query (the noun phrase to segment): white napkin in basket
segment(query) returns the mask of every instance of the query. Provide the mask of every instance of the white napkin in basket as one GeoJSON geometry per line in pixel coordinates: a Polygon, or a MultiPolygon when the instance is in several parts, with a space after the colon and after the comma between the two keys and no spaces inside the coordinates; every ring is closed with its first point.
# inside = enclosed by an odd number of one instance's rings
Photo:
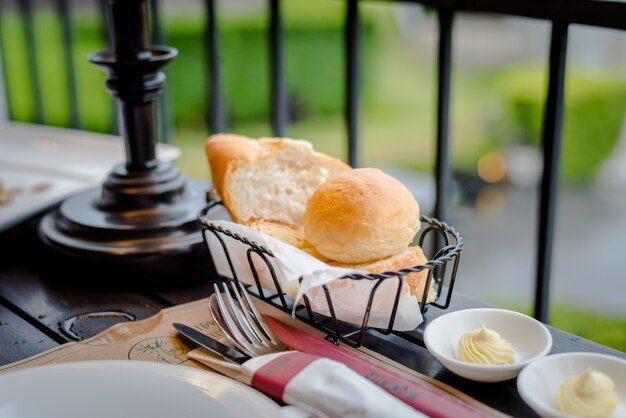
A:
{"type": "MultiPolygon", "coordinates": [[[[325,294],[321,286],[327,284],[331,295],[333,308],[338,319],[361,326],[371,291],[378,281],[345,279],[337,280],[342,276],[355,273],[368,274],[367,271],[333,267],[292,246],[245,226],[226,221],[214,221],[210,223],[237,234],[271,251],[275,257],[266,256],[274,268],[280,286],[285,293],[296,300],[301,300],[302,295],[306,294],[313,310],[321,314],[330,315],[325,294]]],[[[409,286],[395,278],[383,280],[378,287],[371,308],[368,326],[378,328],[387,328],[398,288],[401,284],[401,294],[393,327],[397,331],[414,330],[423,321],[417,300],[411,296],[409,286]]],[[[246,283],[255,284],[248,257],[250,246],[223,234],[217,233],[224,243],[238,279],[246,283]]],[[[205,232],[210,251],[218,273],[223,276],[233,278],[232,270],[221,243],[213,232],[205,232]]],[[[271,290],[275,289],[271,275],[265,264],[258,255],[251,253],[250,257],[258,273],[262,287],[271,290]]]]}

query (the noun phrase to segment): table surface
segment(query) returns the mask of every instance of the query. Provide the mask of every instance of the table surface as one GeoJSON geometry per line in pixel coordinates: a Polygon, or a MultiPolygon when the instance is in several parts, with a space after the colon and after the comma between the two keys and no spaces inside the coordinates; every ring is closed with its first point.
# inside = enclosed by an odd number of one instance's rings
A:
{"type": "MultiPolygon", "coordinates": [[[[17,361],[77,338],[87,338],[103,330],[114,323],[132,318],[141,319],[148,317],[167,307],[207,297],[216,277],[211,277],[199,284],[165,291],[126,292],[94,290],[64,283],[58,272],[59,266],[51,266],[55,259],[44,255],[46,250],[37,238],[35,218],[0,235],[0,365],[17,361]],[[79,315],[83,318],[74,323],[69,334],[63,325],[66,321],[79,315]],[[88,316],[83,314],[109,312],[111,314],[88,316]]],[[[537,416],[520,398],[513,380],[501,383],[477,383],[457,376],[447,371],[424,347],[420,341],[424,326],[432,319],[448,311],[486,306],[485,304],[461,294],[455,293],[450,308],[446,311],[431,307],[425,315],[425,322],[412,335],[417,342],[410,342],[396,335],[384,336],[371,330],[365,341],[366,346],[389,357],[410,368],[448,384],[501,411],[517,417],[533,417],[537,416]]],[[[550,327],[554,343],[552,353],[580,351],[603,353],[626,358],[626,354],[550,327]]],[[[89,272],[85,272],[84,283],[89,283],[89,272]]]]}

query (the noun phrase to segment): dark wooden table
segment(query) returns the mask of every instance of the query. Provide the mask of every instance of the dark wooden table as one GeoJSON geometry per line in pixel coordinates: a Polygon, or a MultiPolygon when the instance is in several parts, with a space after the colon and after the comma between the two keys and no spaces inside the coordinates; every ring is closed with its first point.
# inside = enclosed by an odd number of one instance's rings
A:
{"type": "MultiPolygon", "coordinates": [[[[75,337],[86,338],[96,334],[116,322],[126,320],[130,317],[138,319],[149,317],[163,308],[207,297],[210,292],[212,277],[195,286],[158,292],[121,292],[94,290],[80,286],[64,284],[62,275],[51,272],[54,259],[44,255],[45,251],[36,234],[36,218],[0,235],[0,366],[19,360],[72,340],[72,335],[63,331],[63,323],[73,317],[83,314],[106,312],[112,313],[79,320],[70,328],[75,337]]],[[[536,416],[519,397],[514,380],[502,383],[477,383],[454,375],[446,370],[422,345],[409,342],[395,335],[385,336],[372,332],[366,339],[367,346],[413,369],[442,381],[497,409],[514,416],[529,417],[536,416]]],[[[554,342],[552,353],[579,351],[603,353],[625,358],[625,354],[550,327],[554,342]]],[[[453,304],[447,311],[486,306],[478,301],[457,293],[453,297],[453,304]]],[[[426,322],[446,312],[432,307],[426,314],[426,322]]],[[[419,340],[425,323],[412,334],[419,340]]],[[[90,271],[84,271],[84,284],[90,283],[90,271]]],[[[458,279],[462,281],[462,267],[458,279]]]]}

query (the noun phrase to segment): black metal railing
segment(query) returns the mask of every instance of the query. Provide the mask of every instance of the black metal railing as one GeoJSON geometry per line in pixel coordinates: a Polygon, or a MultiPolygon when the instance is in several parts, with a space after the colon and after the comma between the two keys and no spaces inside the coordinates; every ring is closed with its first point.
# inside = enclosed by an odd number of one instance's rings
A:
{"type": "Polygon", "coordinates": [[[78,98],[76,76],[73,53],[74,49],[74,39],[71,28],[70,12],[69,7],[68,0],[57,0],[56,5],[58,16],[61,22],[62,34],[62,38],[64,46],[63,51],[63,59],[65,66],[65,80],[68,92],[68,101],[69,127],[76,129],[81,129],[81,123],[79,113],[78,98]]]}
{"type": "MultiPolygon", "coordinates": [[[[548,91],[544,109],[542,144],[544,159],[538,219],[538,233],[535,308],[535,317],[543,321],[547,319],[553,244],[562,130],[564,82],[568,31],[569,24],[581,24],[613,29],[626,30],[626,3],[594,0],[387,0],[387,3],[397,2],[418,3],[436,10],[439,22],[436,139],[436,199],[434,216],[441,220],[447,220],[448,194],[451,177],[449,154],[449,129],[450,85],[452,40],[454,17],[460,12],[476,12],[525,17],[549,21],[552,25],[548,74],[548,91]]],[[[346,9],[345,32],[345,118],[347,137],[347,152],[349,164],[359,166],[360,89],[359,85],[360,69],[359,60],[361,47],[359,3],[372,0],[344,0],[346,9]]],[[[269,19],[268,32],[269,47],[271,119],[274,135],[281,136],[286,135],[289,116],[283,54],[284,37],[280,5],[287,0],[268,0],[269,19]]],[[[226,100],[222,84],[218,19],[215,0],[204,0],[206,15],[206,28],[204,36],[207,70],[206,119],[210,132],[221,132],[227,130],[226,100]]],[[[31,0],[17,0],[24,30],[33,107],[33,123],[45,123],[43,111],[33,24],[31,0]]],[[[72,57],[73,41],[67,0],[56,0],[55,5],[63,29],[64,57],[69,94],[70,127],[81,127],[72,57]]],[[[151,0],[152,12],[152,37],[156,44],[163,39],[159,16],[159,0],[151,0]]],[[[167,131],[170,122],[166,99],[161,106],[163,131],[167,131]]],[[[0,27],[0,45],[4,54],[6,41],[0,27]]],[[[102,35],[110,43],[105,24],[102,35]]],[[[5,81],[5,92],[11,88],[5,81]]],[[[100,4],[105,0],[95,0],[100,4]]]]}

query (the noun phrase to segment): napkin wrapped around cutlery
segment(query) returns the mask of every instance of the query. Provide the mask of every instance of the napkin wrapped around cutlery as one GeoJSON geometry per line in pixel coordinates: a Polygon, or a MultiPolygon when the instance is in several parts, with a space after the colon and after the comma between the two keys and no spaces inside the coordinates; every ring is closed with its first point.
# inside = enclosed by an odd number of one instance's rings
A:
{"type": "Polygon", "coordinates": [[[364,357],[360,357],[344,347],[337,346],[319,337],[315,336],[268,315],[264,315],[264,319],[271,330],[283,343],[293,350],[303,353],[307,353],[331,359],[341,363],[357,374],[364,377],[390,394],[432,418],[484,418],[492,415],[486,413],[455,397],[442,391],[436,390],[431,386],[418,381],[409,379],[364,357]]]}
{"type": "MultiPolygon", "coordinates": [[[[272,264],[282,291],[299,302],[305,293],[314,312],[330,316],[325,293],[321,286],[326,284],[331,295],[334,311],[338,319],[355,324],[361,325],[365,314],[371,292],[377,281],[367,280],[338,279],[348,274],[370,274],[367,271],[335,267],[329,265],[290,245],[248,227],[230,222],[216,220],[209,223],[237,234],[271,251],[275,257],[267,257],[272,264]]],[[[272,290],[276,289],[270,274],[265,264],[257,254],[248,255],[249,245],[221,234],[217,235],[205,230],[205,236],[218,274],[232,279],[236,273],[238,279],[249,284],[255,284],[248,256],[259,274],[262,287],[272,290]],[[226,246],[227,256],[222,245],[226,246]]],[[[376,289],[376,295],[373,300],[368,323],[369,327],[384,328],[388,326],[399,283],[397,278],[384,280],[376,289]]],[[[402,331],[413,330],[423,321],[417,300],[412,296],[408,285],[402,281],[400,297],[393,326],[393,330],[402,331]]]]}
{"type": "Polygon", "coordinates": [[[241,365],[229,364],[199,350],[193,350],[189,356],[205,364],[239,369],[251,378],[251,386],[271,397],[287,404],[297,406],[320,418],[360,417],[367,418],[404,418],[425,416],[386,392],[370,381],[353,371],[342,363],[326,358],[306,353],[294,351],[281,352],[252,358],[241,365]]]}

